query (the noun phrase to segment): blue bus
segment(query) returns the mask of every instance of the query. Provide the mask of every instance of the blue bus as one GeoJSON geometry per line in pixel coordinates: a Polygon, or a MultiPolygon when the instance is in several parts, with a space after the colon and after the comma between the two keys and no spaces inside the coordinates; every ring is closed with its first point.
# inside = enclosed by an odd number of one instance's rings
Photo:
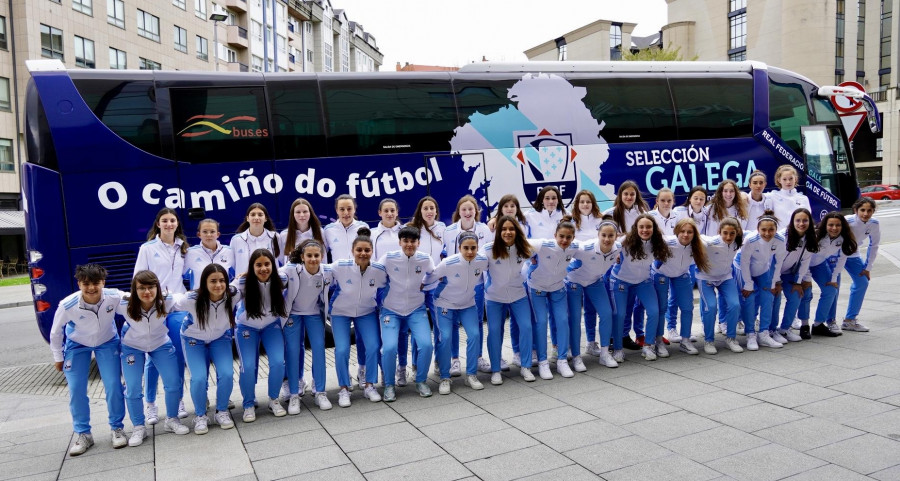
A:
{"type": "Polygon", "coordinates": [[[870,105],[872,124],[878,124],[873,102],[856,90],[817,86],[800,75],[758,63],[640,62],[581,63],[575,62],[488,63],[468,65],[458,72],[318,74],[68,70],[57,60],[27,61],[31,77],[27,89],[25,122],[27,161],[23,167],[23,195],[35,310],[40,331],[47,339],[57,302],[77,288],[72,276],[75,265],[96,261],[110,270],[109,287],[128,288],[137,253],[159,208],[176,208],[188,235],[195,233],[198,221],[209,216],[220,221],[225,243],[252,202],[265,203],[278,228],[284,228],[291,202],[298,197],[308,198],[326,223],[339,194],[355,196],[361,220],[375,220],[379,199],[394,197],[407,217],[422,195],[434,196],[448,218],[461,195],[474,194],[487,214],[503,194],[515,193],[526,206],[544,185],[557,185],[567,204],[581,188],[593,191],[602,208],[610,206],[620,182],[635,179],[650,200],[664,186],[683,196],[696,184],[711,190],[728,177],[745,187],[749,172],[759,169],[771,173],[783,162],[795,165],[817,216],[856,200],[858,189],[848,140],[830,97],[844,94],[870,105]]]}

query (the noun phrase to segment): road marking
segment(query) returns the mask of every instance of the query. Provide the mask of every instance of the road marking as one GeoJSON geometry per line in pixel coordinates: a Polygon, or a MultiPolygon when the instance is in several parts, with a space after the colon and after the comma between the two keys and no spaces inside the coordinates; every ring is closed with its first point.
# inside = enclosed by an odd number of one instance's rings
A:
{"type": "Polygon", "coordinates": [[[898,268],[900,268],[900,259],[884,250],[880,250],[879,253],[898,268]]]}

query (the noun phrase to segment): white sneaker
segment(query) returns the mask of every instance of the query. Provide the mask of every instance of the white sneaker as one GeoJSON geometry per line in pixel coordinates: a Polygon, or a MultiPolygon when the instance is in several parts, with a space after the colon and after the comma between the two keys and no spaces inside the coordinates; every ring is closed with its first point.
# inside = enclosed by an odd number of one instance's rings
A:
{"type": "Polygon", "coordinates": [[[407,371],[406,366],[398,366],[395,378],[395,382],[398,387],[403,387],[407,385],[407,371]]]}
{"type": "MultiPolygon", "coordinates": [[[[657,357],[662,358],[667,358],[670,356],[665,344],[660,336],[656,343],[656,351],[657,357]]],[[[675,341],[670,341],[673,342],[675,341]]]]}
{"type": "Polygon", "coordinates": [[[520,374],[525,381],[527,382],[531,382],[535,381],[535,378],[533,374],[530,369],[531,368],[526,368],[522,367],[521,369],[520,367],[520,374]]]}
{"type": "Polygon", "coordinates": [[[184,435],[190,432],[188,427],[181,423],[181,420],[177,418],[167,418],[164,423],[164,430],[167,432],[171,432],[177,435],[184,435]]]}
{"type": "Polygon", "coordinates": [[[760,346],[772,348],[780,348],[784,345],[775,340],[770,336],[768,331],[764,331],[758,334],[758,342],[760,346]]]}
{"type": "Polygon", "coordinates": [[[739,321],[736,327],[736,330],[737,334],[742,335],[745,333],[745,325],[743,321],[739,321]]]}
{"type": "Polygon", "coordinates": [[[574,377],[574,373],[570,367],[567,360],[561,359],[556,362],[557,367],[557,371],[561,376],[565,378],[569,378],[574,377]]]}
{"type": "Polygon", "coordinates": [[[82,433],[77,436],[75,443],[69,448],[68,454],[71,456],[77,456],[82,454],[88,450],[94,443],[92,435],[89,433],[82,433]]]}
{"type": "Polygon", "coordinates": [[[290,391],[288,385],[288,381],[284,380],[282,384],[281,389],[279,395],[279,399],[286,401],[290,399],[291,397],[290,391]]]}
{"type": "Polygon", "coordinates": [[[599,356],[599,364],[608,368],[618,368],[618,363],[610,353],[608,349],[604,348],[600,350],[599,356]]]}
{"type": "Polygon", "coordinates": [[[829,330],[833,333],[840,335],[842,335],[841,325],[839,324],[835,321],[830,321],[826,323],[829,330]]]}
{"type": "Polygon", "coordinates": [[[474,390],[480,390],[484,389],[483,384],[478,380],[477,376],[473,375],[467,375],[465,383],[469,386],[474,390]]]}
{"type": "Polygon", "coordinates": [[[699,352],[690,340],[686,339],[682,339],[682,340],[679,344],[679,350],[686,353],[690,355],[698,355],[699,352]]]}
{"type": "Polygon", "coordinates": [[[601,356],[602,351],[597,341],[588,343],[585,350],[587,354],[593,356],[597,357],[601,356]]]}
{"type": "Polygon", "coordinates": [[[748,333],[746,343],[747,350],[752,351],[757,351],[759,348],[758,337],[757,333],[748,333]]]}
{"type": "Polygon", "coordinates": [[[614,350],[614,351],[612,355],[613,359],[618,363],[623,363],[625,360],[624,350],[622,349],[617,349],[619,350],[614,350]]]}
{"type": "Polygon", "coordinates": [[[332,409],[332,405],[325,392],[317,392],[315,395],[315,402],[320,410],[328,410],[332,409]]]}
{"type": "Polygon", "coordinates": [[[254,422],[256,420],[255,409],[254,405],[246,408],[245,407],[242,417],[243,422],[248,423],[254,422]]]}
{"type": "Polygon", "coordinates": [[[682,338],[679,334],[677,330],[673,328],[674,329],[669,329],[667,332],[666,338],[672,343],[677,343],[681,342],[682,338]]]}
{"type": "Polygon", "coordinates": [[[511,363],[513,365],[519,366],[521,369],[521,358],[520,353],[514,353],[513,359],[511,363]]]}
{"type": "Polygon", "coordinates": [[[187,418],[189,414],[188,413],[185,407],[184,401],[180,400],[179,402],[177,415],[179,419],[183,419],[187,418]]]}
{"type": "Polygon", "coordinates": [[[787,339],[788,342],[798,342],[802,341],[801,336],[791,330],[779,330],[779,334],[783,337],[787,339]]]}
{"type": "Polygon", "coordinates": [[[358,384],[361,389],[365,389],[366,381],[365,382],[366,376],[366,368],[363,364],[363,366],[359,366],[358,370],[357,381],[358,379],[358,384]]]}
{"type": "Polygon", "coordinates": [[[510,370],[510,368],[509,364],[505,359],[501,357],[500,362],[500,369],[502,372],[506,372],[510,370]]]}
{"type": "Polygon", "coordinates": [[[158,413],[158,406],[154,403],[145,403],[145,423],[148,425],[154,425],[159,422],[158,413]]]}
{"type": "Polygon", "coordinates": [[[745,350],[739,345],[738,341],[734,338],[726,338],[725,344],[732,352],[736,353],[740,353],[745,350]]]}
{"type": "Polygon", "coordinates": [[[450,394],[451,390],[451,379],[447,378],[443,379],[441,379],[439,386],[439,394],[443,395],[447,395],[450,394]]]}
{"type": "Polygon", "coordinates": [[[477,372],[490,373],[492,372],[490,361],[480,356],[477,360],[477,372]]]}
{"type": "Polygon", "coordinates": [[[194,430],[195,434],[200,435],[206,434],[208,431],[208,417],[205,415],[201,416],[196,416],[194,419],[194,430]]]}
{"type": "Polygon", "coordinates": [[[494,385],[502,385],[503,383],[503,378],[501,373],[500,372],[496,372],[491,374],[491,384],[494,385]]]}
{"type": "Polygon", "coordinates": [[[138,426],[134,426],[133,431],[131,436],[128,440],[128,446],[135,447],[141,445],[143,441],[147,436],[146,428],[143,424],[138,426]]]}
{"type": "Polygon", "coordinates": [[[451,360],[450,375],[452,377],[458,377],[462,375],[461,370],[460,360],[457,358],[451,360]]]}
{"type": "Polygon", "coordinates": [[[710,355],[715,355],[717,354],[717,350],[713,342],[704,342],[704,353],[710,355]]]}
{"type": "Polygon", "coordinates": [[[268,409],[272,412],[275,417],[282,417],[288,414],[287,412],[278,400],[279,399],[270,399],[268,405],[268,409]]]}
{"type": "Polygon", "coordinates": [[[869,332],[869,328],[860,323],[858,320],[847,320],[845,319],[842,324],[841,327],[842,330],[859,332],[869,332]]]}
{"type": "Polygon", "coordinates": [[[689,339],[690,339],[691,342],[696,342],[697,340],[697,336],[692,334],[689,339]]]}
{"type": "Polygon", "coordinates": [[[128,440],[125,435],[123,428],[118,428],[111,431],[111,437],[112,447],[115,449],[119,449],[126,446],[128,444],[128,440]]]}
{"type": "Polygon", "coordinates": [[[575,372],[586,372],[587,370],[585,365],[581,356],[574,356],[572,363],[572,367],[575,372]]]}
{"type": "Polygon", "coordinates": [[[791,328],[791,329],[796,330],[800,330],[802,323],[800,319],[796,318],[792,321],[791,328]]]}
{"type": "Polygon", "coordinates": [[[380,402],[382,399],[381,395],[378,392],[376,388],[372,385],[368,385],[364,390],[364,396],[372,402],[380,402]]]}
{"type": "Polygon", "coordinates": [[[783,345],[788,343],[788,340],[782,335],[779,332],[775,331],[773,332],[769,332],[769,334],[770,338],[779,343],[783,345]]]}
{"type": "MultiPolygon", "coordinates": [[[[234,427],[234,421],[233,421],[229,411],[217,411],[214,416],[215,422],[219,425],[221,429],[230,429],[234,427]]],[[[175,434],[179,434],[177,430],[175,434]]]]}
{"type": "Polygon", "coordinates": [[[657,358],[656,354],[654,351],[653,346],[649,345],[643,345],[641,354],[644,359],[648,361],[655,361],[657,358]]]}
{"type": "Polygon", "coordinates": [[[550,370],[549,365],[549,361],[545,360],[546,361],[539,361],[538,366],[539,374],[542,379],[547,380],[553,379],[553,375],[550,370]]]}
{"type": "Polygon", "coordinates": [[[350,394],[349,390],[345,389],[341,389],[338,394],[338,405],[343,408],[350,407],[351,405],[350,394]]]}
{"type": "Polygon", "coordinates": [[[299,395],[293,395],[289,397],[288,408],[287,412],[291,415],[296,415],[300,414],[301,410],[301,404],[299,395]]]}

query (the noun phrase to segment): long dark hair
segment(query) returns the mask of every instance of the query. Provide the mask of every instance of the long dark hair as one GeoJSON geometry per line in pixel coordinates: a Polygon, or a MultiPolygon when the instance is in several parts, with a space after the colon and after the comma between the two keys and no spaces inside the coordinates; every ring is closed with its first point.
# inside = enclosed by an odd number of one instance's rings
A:
{"type": "Polygon", "coordinates": [[[565,215],[566,211],[563,205],[561,192],[557,186],[549,185],[542,188],[538,193],[533,204],[534,209],[538,212],[542,212],[544,210],[543,201],[548,191],[553,191],[556,193],[558,202],[557,205],[557,211],[558,211],[565,215]]]}
{"type": "Polygon", "coordinates": [[[725,179],[719,185],[714,193],[710,202],[711,206],[710,212],[710,216],[720,221],[724,219],[728,216],[727,207],[723,195],[724,189],[726,185],[730,185],[734,189],[735,197],[733,204],[735,206],[737,215],[741,220],[746,220],[748,216],[748,204],[742,195],[741,191],[736,182],[730,179],[725,179]]]}
{"type": "Polygon", "coordinates": [[[499,218],[503,216],[502,209],[504,205],[512,201],[516,207],[516,213],[514,217],[521,225],[526,225],[527,223],[526,217],[522,211],[518,197],[512,194],[506,194],[500,198],[494,217],[499,223],[499,218]]]}
{"type": "Polygon", "coordinates": [[[131,284],[130,295],[127,306],[127,316],[136,322],[140,322],[142,318],[142,310],[141,301],[138,295],[138,285],[151,286],[155,286],[157,290],[155,298],[153,302],[157,316],[166,316],[166,312],[164,299],[162,294],[162,290],[157,276],[151,270],[140,270],[133,278],[131,284]]]}
{"type": "Polygon", "coordinates": [[[433,238],[437,239],[438,237],[433,231],[431,226],[426,225],[422,211],[425,202],[429,201],[433,203],[435,207],[435,223],[437,223],[440,216],[439,206],[438,205],[437,200],[430,196],[426,196],[421,198],[416,207],[412,220],[407,225],[420,229],[420,230],[424,228],[433,238]]]}
{"type": "Polygon", "coordinates": [[[704,197],[704,207],[706,204],[707,198],[706,200],[707,193],[705,187],[700,185],[694,185],[688,193],[684,203],[682,205],[687,208],[689,214],[692,213],[691,200],[694,193],[699,192],[703,193],[704,197]]]}
{"type": "Polygon", "coordinates": [[[816,234],[810,211],[804,208],[798,208],[792,214],[787,229],[787,235],[786,250],[789,252],[793,251],[799,246],[801,239],[805,239],[805,248],[808,252],[815,253],[819,250],[816,234]],[[809,227],[802,236],[794,227],[794,219],[799,214],[805,214],[809,220],[809,227]]]}
{"type": "Polygon", "coordinates": [[[324,246],[324,240],[322,232],[322,226],[320,221],[316,215],[312,205],[305,199],[301,198],[297,198],[292,204],[290,208],[289,220],[287,230],[287,234],[285,238],[285,250],[284,255],[289,258],[296,245],[297,231],[299,227],[294,216],[294,209],[301,204],[307,206],[310,214],[309,227],[312,231],[313,238],[324,246]]]}
{"type": "Polygon", "coordinates": [[[254,267],[255,261],[261,257],[266,257],[270,260],[272,267],[272,272],[269,279],[269,287],[271,314],[284,318],[286,314],[284,298],[281,293],[284,287],[277,269],[277,265],[274,256],[266,249],[257,249],[250,255],[249,264],[246,276],[244,305],[249,318],[261,318],[269,313],[262,312],[262,294],[260,291],[260,282],[255,272],[254,267]]]}
{"type": "Polygon", "coordinates": [[[620,186],[614,201],[613,218],[617,225],[619,226],[620,232],[626,232],[630,226],[625,226],[625,206],[622,199],[624,191],[630,188],[636,192],[634,205],[638,210],[642,214],[649,211],[649,206],[643,198],[637,183],[631,180],[625,180],[620,186]]]}
{"type": "MultiPolygon", "coordinates": [[[[249,228],[250,224],[247,218],[252,210],[259,209],[264,213],[266,219],[263,226],[265,230],[275,233],[276,229],[271,217],[268,212],[268,211],[264,205],[260,203],[253,203],[248,207],[243,221],[238,228],[236,232],[241,233],[249,228]]],[[[273,252],[275,257],[280,257],[280,247],[276,236],[272,240],[273,252]]]]}
{"type": "Polygon", "coordinates": [[[844,254],[848,256],[857,251],[857,241],[844,216],[838,212],[832,211],[823,216],[816,229],[816,234],[817,242],[828,236],[827,227],[827,221],[832,218],[840,220],[841,225],[841,230],[840,235],[843,239],[841,248],[844,254]]]}
{"type": "Polygon", "coordinates": [[[719,227],[719,234],[721,234],[722,229],[725,227],[731,227],[735,229],[737,234],[734,241],[735,245],[735,250],[742,246],[744,236],[742,228],[739,221],[734,217],[729,216],[725,218],[720,222],[719,227]]]}
{"type": "MultiPolygon", "coordinates": [[[[215,273],[220,273],[227,284],[228,276],[228,272],[220,264],[212,263],[205,267],[201,274],[200,284],[196,292],[197,293],[196,306],[197,322],[200,329],[206,329],[210,300],[210,295],[207,283],[209,277],[215,273]]],[[[231,329],[235,327],[235,321],[233,309],[233,298],[237,291],[230,285],[225,289],[224,300],[225,311],[228,315],[231,329]]]]}
{"type": "Polygon", "coordinates": [[[506,215],[498,217],[494,235],[494,242],[492,248],[492,254],[495,259],[504,259],[508,257],[508,253],[505,242],[502,238],[501,234],[503,226],[506,222],[510,222],[514,225],[516,232],[516,236],[514,241],[514,245],[520,258],[530,258],[532,254],[531,246],[526,239],[521,227],[514,217],[506,215]]]}
{"type": "Polygon", "coordinates": [[[160,220],[163,215],[170,214],[176,217],[177,225],[174,235],[175,238],[182,240],[182,245],[180,246],[181,254],[185,255],[189,247],[189,244],[183,230],[182,224],[178,218],[176,211],[170,208],[162,208],[157,214],[149,231],[148,232],[147,240],[149,241],[154,239],[160,232],[159,225],[160,220]]]}
{"type": "Polygon", "coordinates": [[[623,242],[622,247],[632,258],[640,260],[645,258],[646,254],[643,249],[643,242],[638,233],[637,225],[640,220],[645,219],[649,220],[653,226],[653,230],[650,240],[653,255],[655,259],[664,262],[668,260],[671,254],[660,229],[657,223],[650,214],[642,213],[636,219],[631,229],[627,234],[623,242]]]}

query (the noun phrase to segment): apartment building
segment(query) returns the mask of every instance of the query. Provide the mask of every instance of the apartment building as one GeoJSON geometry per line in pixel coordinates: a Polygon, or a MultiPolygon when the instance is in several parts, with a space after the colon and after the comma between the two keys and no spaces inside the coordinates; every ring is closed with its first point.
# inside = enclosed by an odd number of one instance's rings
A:
{"type": "Polygon", "coordinates": [[[621,60],[623,52],[632,51],[659,46],[660,33],[645,37],[633,36],[633,31],[638,24],[601,19],[569,32],[524,51],[528,60],[541,61],[579,61],[608,61],[621,60]]]}

